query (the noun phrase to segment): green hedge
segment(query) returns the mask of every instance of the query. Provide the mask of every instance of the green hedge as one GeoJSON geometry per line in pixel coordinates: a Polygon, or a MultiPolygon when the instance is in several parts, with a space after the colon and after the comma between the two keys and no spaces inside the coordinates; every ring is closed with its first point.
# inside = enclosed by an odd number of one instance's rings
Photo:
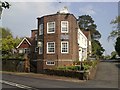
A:
{"type": "Polygon", "coordinates": [[[63,76],[67,77],[78,78],[82,80],[83,80],[84,73],[79,72],[77,71],[73,71],[63,70],[59,70],[47,69],[43,69],[45,70],[41,73],[51,75],[63,76]]]}

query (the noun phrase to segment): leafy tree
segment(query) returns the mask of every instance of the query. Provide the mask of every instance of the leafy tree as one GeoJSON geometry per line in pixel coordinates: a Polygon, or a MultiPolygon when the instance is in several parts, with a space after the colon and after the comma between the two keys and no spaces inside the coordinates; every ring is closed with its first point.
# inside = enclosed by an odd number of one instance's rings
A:
{"type": "Polygon", "coordinates": [[[108,37],[108,40],[112,38],[112,39],[116,38],[115,47],[115,49],[119,56],[120,56],[120,16],[117,16],[116,18],[112,20],[110,24],[114,25],[113,26],[113,30],[108,37]]]}
{"type": "Polygon", "coordinates": [[[111,52],[111,59],[115,59],[117,54],[116,51],[112,51],[114,52],[111,52]]]}
{"type": "Polygon", "coordinates": [[[2,42],[2,46],[0,47],[0,51],[1,50],[3,55],[9,54],[7,55],[12,54],[13,49],[15,49],[18,44],[21,40],[22,39],[15,37],[17,38],[13,38],[13,36],[9,29],[1,28],[0,29],[0,33],[2,36],[2,38],[0,40],[2,42]]]}
{"type": "Polygon", "coordinates": [[[118,37],[115,44],[115,49],[119,56],[120,56],[120,37],[118,37]]]}
{"type": "Polygon", "coordinates": [[[104,49],[101,45],[99,41],[97,40],[92,40],[92,46],[93,44],[92,51],[92,55],[97,58],[101,58],[102,55],[105,50],[104,49]]]}
{"type": "Polygon", "coordinates": [[[104,51],[105,51],[98,40],[96,40],[101,38],[101,34],[100,33],[97,29],[97,26],[94,22],[94,21],[91,16],[87,15],[81,15],[83,16],[79,16],[78,20],[79,28],[84,31],[90,31],[92,40],[92,55],[99,58],[100,57],[101,57],[104,51]]]}
{"type": "Polygon", "coordinates": [[[0,35],[2,35],[2,38],[6,38],[8,36],[14,37],[12,36],[12,32],[7,28],[0,28],[0,35]]]}
{"type": "Polygon", "coordinates": [[[107,60],[111,58],[111,56],[109,55],[103,57],[105,58],[103,59],[107,60]]]}
{"type": "Polygon", "coordinates": [[[100,35],[99,31],[96,30],[97,26],[98,25],[94,24],[94,21],[91,16],[87,15],[81,15],[83,16],[79,16],[78,21],[79,27],[81,30],[90,31],[91,33],[92,40],[93,39],[100,39],[101,37],[101,33],[100,35]]]}
{"type": "Polygon", "coordinates": [[[119,36],[120,36],[120,16],[117,17],[113,20],[112,20],[110,24],[114,25],[113,26],[113,30],[108,37],[108,40],[113,39],[119,36]]]}

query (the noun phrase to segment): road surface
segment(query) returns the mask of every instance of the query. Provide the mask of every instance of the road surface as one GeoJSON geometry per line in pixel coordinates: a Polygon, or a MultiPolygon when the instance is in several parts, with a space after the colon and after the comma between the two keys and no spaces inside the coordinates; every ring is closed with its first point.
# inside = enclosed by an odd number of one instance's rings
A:
{"type": "Polygon", "coordinates": [[[120,63],[111,61],[106,61],[108,62],[101,62],[99,63],[95,79],[93,80],[89,80],[86,82],[69,82],[62,80],[64,81],[54,80],[49,80],[44,78],[40,79],[42,78],[36,78],[20,76],[16,75],[18,76],[14,75],[6,74],[1,75],[4,77],[2,78],[4,81],[13,82],[19,84],[20,84],[30,87],[38,89],[41,88],[118,88],[118,70],[120,70],[120,63]]]}

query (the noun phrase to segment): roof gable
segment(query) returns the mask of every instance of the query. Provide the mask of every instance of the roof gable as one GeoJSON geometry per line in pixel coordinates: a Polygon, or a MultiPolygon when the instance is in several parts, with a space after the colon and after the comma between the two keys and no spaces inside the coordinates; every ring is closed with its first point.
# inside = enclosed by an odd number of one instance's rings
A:
{"type": "Polygon", "coordinates": [[[24,41],[26,40],[29,45],[31,45],[30,39],[29,41],[28,38],[24,37],[26,38],[23,38],[23,39],[16,48],[19,48],[24,41]]]}

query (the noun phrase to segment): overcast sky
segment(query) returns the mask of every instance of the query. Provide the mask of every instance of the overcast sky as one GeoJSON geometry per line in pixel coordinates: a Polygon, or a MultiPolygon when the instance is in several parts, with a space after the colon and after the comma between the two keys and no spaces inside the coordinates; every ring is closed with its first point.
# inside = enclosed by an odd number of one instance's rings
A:
{"type": "Polygon", "coordinates": [[[108,42],[107,38],[109,34],[112,30],[112,25],[110,24],[111,20],[113,20],[118,14],[118,2],[64,2],[60,3],[56,2],[10,2],[11,6],[9,10],[7,10],[7,9],[3,11],[2,20],[2,26],[5,27],[9,28],[12,32],[15,38],[17,36],[22,37],[26,36],[30,37],[30,31],[37,28],[37,17],[39,17],[50,14],[54,14],[65,6],[67,6],[70,13],[74,14],[76,17],[77,18],[82,15],[86,14],[91,15],[97,26],[97,30],[101,33],[102,37],[101,37],[100,41],[102,45],[106,51],[105,55],[106,54],[110,54],[114,49],[113,44],[115,43],[112,40],[108,42]]]}

